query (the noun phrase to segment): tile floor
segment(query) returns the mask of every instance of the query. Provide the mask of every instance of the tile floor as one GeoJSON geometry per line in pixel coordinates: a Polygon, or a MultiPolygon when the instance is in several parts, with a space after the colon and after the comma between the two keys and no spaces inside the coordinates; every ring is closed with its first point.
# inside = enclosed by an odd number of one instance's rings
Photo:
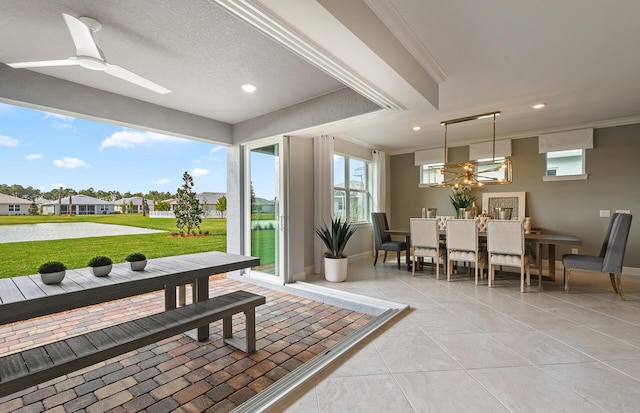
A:
{"type": "Polygon", "coordinates": [[[428,269],[412,278],[410,273],[397,270],[393,259],[372,268],[371,261],[351,262],[347,282],[340,284],[328,284],[317,275],[310,277],[309,282],[351,292],[408,304],[412,307],[395,321],[361,343],[345,357],[275,407],[273,411],[316,413],[337,412],[607,412],[640,412],[640,278],[622,276],[628,301],[623,302],[612,291],[608,276],[585,273],[572,275],[572,292],[566,295],[562,290],[561,281],[544,283],[545,292],[538,292],[536,286],[524,294],[519,294],[519,277],[498,275],[496,287],[490,290],[486,284],[475,286],[470,276],[462,275],[447,283],[446,279],[437,281],[433,269],[428,269]]]}

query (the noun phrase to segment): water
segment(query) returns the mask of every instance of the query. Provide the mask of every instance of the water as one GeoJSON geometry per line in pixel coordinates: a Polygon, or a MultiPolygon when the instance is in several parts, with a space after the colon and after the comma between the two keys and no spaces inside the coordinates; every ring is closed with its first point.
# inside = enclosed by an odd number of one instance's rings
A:
{"type": "Polygon", "coordinates": [[[95,237],[159,233],[164,231],[148,229],[119,225],[92,223],[81,222],[83,223],[49,223],[17,225],[0,225],[0,243],[23,242],[32,241],[95,237]]]}

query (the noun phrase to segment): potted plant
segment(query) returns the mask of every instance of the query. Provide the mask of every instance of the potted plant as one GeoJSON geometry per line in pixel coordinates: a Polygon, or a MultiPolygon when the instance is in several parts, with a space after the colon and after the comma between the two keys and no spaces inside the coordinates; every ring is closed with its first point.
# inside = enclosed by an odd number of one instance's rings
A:
{"type": "Polygon", "coordinates": [[[139,252],[129,254],[126,258],[125,256],[125,261],[129,262],[131,270],[136,271],[140,271],[144,269],[147,263],[147,259],[145,255],[139,252]]]}
{"type": "Polygon", "coordinates": [[[326,224],[319,228],[315,228],[316,232],[326,246],[328,250],[325,254],[324,260],[325,268],[325,278],[331,282],[341,282],[345,280],[347,275],[347,258],[344,254],[344,250],[350,238],[355,232],[357,228],[351,226],[350,222],[342,221],[338,218],[332,218],[330,229],[326,224]]]}
{"type": "Polygon", "coordinates": [[[43,284],[57,284],[61,282],[64,278],[66,273],[66,265],[59,261],[48,261],[39,266],[38,273],[40,273],[43,284]]]}
{"type": "Polygon", "coordinates": [[[91,269],[94,275],[98,277],[106,276],[111,272],[113,261],[107,256],[103,256],[99,255],[94,257],[89,261],[88,265],[91,269]]]}
{"type": "Polygon", "coordinates": [[[456,210],[456,218],[464,218],[461,211],[463,208],[467,208],[473,205],[477,198],[470,195],[471,188],[467,186],[452,187],[453,194],[450,198],[452,204],[456,210]]]}

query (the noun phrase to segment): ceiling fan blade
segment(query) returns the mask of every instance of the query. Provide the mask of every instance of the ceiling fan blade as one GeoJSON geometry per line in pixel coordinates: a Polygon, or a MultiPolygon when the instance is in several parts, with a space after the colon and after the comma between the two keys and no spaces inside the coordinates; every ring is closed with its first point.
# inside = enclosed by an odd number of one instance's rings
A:
{"type": "Polygon", "coordinates": [[[108,64],[104,71],[106,73],[119,78],[137,85],[148,89],[160,94],[166,94],[172,91],[159,85],[128,70],[116,65],[108,64]]]}
{"type": "Polygon", "coordinates": [[[78,56],[86,56],[93,57],[97,59],[104,60],[93,38],[93,35],[90,28],[77,18],[64,13],[62,13],[68,29],[75,45],[78,56]]]}
{"type": "Polygon", "coordinates": [[[25,62],[11,63],[7,63],[7,65],[13,68],[19,69],[20,68],[26,68],[49,67],[62,66],[79,65],[78,61],[71,59],[66,59],[62,60],[55,60],[41,61],[25,62]]]}

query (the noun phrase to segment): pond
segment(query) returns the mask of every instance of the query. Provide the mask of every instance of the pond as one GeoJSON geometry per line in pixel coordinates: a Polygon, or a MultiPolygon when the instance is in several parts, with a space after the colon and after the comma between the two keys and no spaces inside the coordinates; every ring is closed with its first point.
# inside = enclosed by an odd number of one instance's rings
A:
{"type": "Polygon", "coordinates": [[[17,225],[0,225],[0,243],[25,242],[32,241],[64,239],[94,237],[127,235],[156,233],[165,231],[156,230],[119,225],[83,222],[79,223],[49,223],[17,225]]]}

